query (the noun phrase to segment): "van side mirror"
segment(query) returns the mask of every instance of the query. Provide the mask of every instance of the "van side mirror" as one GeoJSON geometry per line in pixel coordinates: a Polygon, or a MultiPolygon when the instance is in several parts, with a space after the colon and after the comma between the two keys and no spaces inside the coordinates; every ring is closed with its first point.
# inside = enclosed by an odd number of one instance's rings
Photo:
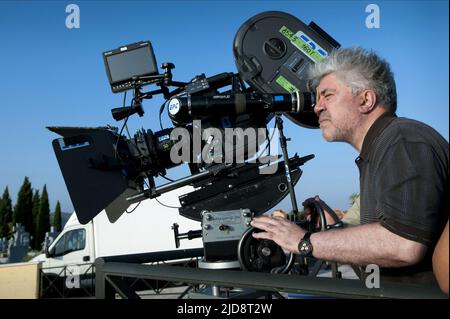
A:
{"type": "Polygon", "coordinates": [[[45,256],[48,258],[52,257],[54,254],[54,249],[51,249],[51,250],[48,248],[46,248],[45,251],[45,256]]]}

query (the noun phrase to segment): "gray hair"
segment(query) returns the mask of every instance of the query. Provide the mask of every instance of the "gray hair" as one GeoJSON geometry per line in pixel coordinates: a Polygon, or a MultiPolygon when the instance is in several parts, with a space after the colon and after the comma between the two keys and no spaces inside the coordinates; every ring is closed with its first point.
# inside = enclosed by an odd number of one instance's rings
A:
{"type": "Polygon", "coordinates": [[[353,95],[357,94],[363,90],[368,89],[372,89],[375,93],[380,104],[388,111],[392,113],[396,113],[397,101],[396,87],[393,73],[388,62],[378,56],[375,52],[356,47],[357,48],[348,48],[335,50],[324,60],[320,63],[315,64],[309,69],[310,81],[310,86],[313,90],[317,87],[321,79],[328,74],[333,73],[341,80],[345,82],[350,88],[353,95]]]}

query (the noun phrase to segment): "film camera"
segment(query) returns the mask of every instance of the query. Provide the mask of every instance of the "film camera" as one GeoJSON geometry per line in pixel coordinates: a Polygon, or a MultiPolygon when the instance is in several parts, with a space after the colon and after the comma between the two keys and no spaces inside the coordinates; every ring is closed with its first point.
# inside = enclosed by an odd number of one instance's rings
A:
{"type": "Polygon", "coordinates": [[[221,73],[208,78],[202,73],[186,83],[172,80],[173,63],[162,63],[163,73],[159,73],[152,45],[148,41],[131,44],[102,53],[112,93],[133,91],[132,105],[111,109],[114,120],[126,120],[121,130],[111,127],[84,128],[80,127],[48,127],[63,137],[53,140],[54,150],[79,221],[86,224],[104,209],[111,222],[116,221],[131,204],[159,195],[189,184],[196,189],[180,197],[179,213],[188,218],[202,221],[202,229],[183,234],[178,233],[178,225],[174,225],[176,244],[183,238],[203,237],[205,262],[231,261],[223,267],[234,267],[238,259],[243,268],[263,271],[281,266],[287,261],[280,248],[269,242],[251,244],[249,238],[249,222],[252,217],[268,211],[290,193],[294,212],[297,208],[293,187],[302,175],[299,167],[314,156],[289,158],[282,124],[281,113],[303,128],[318,128],[317,118],[313,111],[315,94],[308,91],[306,77],[307,67],[320,61],[340,45],[312,21],[308,26],[291,15],[280,12],[264,12],[246,21],[237,32],[234,40],[233,51],[238,73],[221,73]],[[167,108],[173,127],[156,131],[142,129],[127,139],[122,133],[126,122],[132,114],[144,115],[143,101],[161,93],[165,100],[159,115],[167,108]],[[269,143],[267,124],[275,116],[283,154],[274,158],[260,157],[269,143]],[[186,163],[191,175],[156,187],[154,177],[165,176],[167,169],[186,163]],[[154,91],[142,92],[143,86],[159,86],[154,91]]]}

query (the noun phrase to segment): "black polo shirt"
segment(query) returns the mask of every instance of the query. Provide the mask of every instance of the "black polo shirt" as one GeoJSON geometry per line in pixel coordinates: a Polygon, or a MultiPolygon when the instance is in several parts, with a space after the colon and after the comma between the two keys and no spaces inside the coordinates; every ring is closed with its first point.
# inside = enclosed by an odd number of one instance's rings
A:
{"type": "MultiPolygon", "coordinates": [[[[449,208],[448,195],[449,160],[449,144],[442,136],[429,126],[414,120],[403,118],[399,118],[389,113],[385,113],[373,123],[365,137],[360,155],[355,161],[360,171],[360,194],[361,224],[377,222],[390,231],[400,236],[433,248],[439,237],[448,219],[449,208]]],[[[431,261],[427,259],[427,264],[431,268],[431,261]]]]}

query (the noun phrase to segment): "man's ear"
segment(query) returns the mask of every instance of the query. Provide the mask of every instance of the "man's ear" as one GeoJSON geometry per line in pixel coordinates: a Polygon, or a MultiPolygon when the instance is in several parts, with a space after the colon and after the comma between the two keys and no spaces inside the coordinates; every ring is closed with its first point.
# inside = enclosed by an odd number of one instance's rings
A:
{"type": "Polygon", "coordinates": [[[377,103],[377,98],[375,92],[372,90],[363,90],[359,95],[359,99],[360,103],[359,108],[360,112],[364,114],[370,113],[375,107],[377,103]]]}

